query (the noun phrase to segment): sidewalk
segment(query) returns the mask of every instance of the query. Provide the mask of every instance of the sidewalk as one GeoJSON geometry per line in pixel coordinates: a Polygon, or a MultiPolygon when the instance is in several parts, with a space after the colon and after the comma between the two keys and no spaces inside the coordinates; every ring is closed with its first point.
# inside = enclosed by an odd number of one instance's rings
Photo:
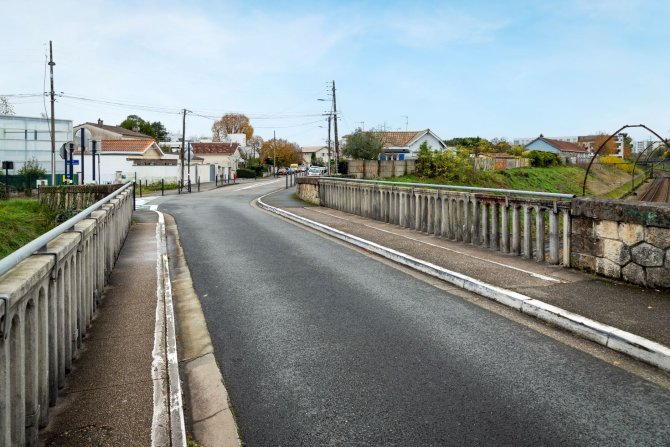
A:
{"type": "Polygon", "coordinates": [[[452,272],[470,277],[514,295],[519,294],[609,326],[646,338],[667,348],[670,344],[670,292],[642,288],[621,282],[613,281],[574,270],[533,261],[484,249],[463,243],[451,241],[397,226],[368,219],[327,208],[312,206],[295,198],[295,188],[266,196],[263,201],[267,204],[415,258],[435,265],[452,272]]]}
{"type": "MultiPolygon", "coordinates": [[[[97,310],[91,327],[86,335],[77,359],[73,362],[72,371],[66,378],[66,386],[60,391],[57,405],[49,410],[49,425],[40,432],[40,444],[51,446],[94,446],[151,445],[152,419],[154,408],[154,387],[152,377],[152,352],[154,348],[157,295],[157,267],[156,230],[157,214],[148,210],[133,213],[134,220],[104,292],[104,296],[97,310]]],[[[159,373],[161,378],[165,378],[165,370],[159,373]]]]}

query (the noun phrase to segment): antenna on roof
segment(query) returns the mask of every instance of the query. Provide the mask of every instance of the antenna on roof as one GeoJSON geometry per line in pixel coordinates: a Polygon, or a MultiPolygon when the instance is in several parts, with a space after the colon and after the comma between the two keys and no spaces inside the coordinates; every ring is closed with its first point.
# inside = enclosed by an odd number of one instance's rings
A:
{"type": "Polygon", "coordinates": [[[408,116],[404,115],[402,115],[400,116],[405,118],[405,131],[409,130],[408,129],[408,116]]]}

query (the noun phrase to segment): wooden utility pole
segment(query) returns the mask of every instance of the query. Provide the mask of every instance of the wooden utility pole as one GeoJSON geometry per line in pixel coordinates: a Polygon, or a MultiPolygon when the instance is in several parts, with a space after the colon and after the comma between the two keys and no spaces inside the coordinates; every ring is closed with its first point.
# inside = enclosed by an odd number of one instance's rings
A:
{"type": "Polygon", "coordinates": [[[328,167],[327,171],[329,176],[331,173],[331,162],[332,155],[331,134],[331,124],[332,116],[333,115],[329,114],[327,119],[328,123],[328,137],[327,141],[328,147],[328,167]]]}
{"type": "Polygon", "coordinates": [[[180,182],[183,187],[184,171],[184,165],[185,143],[185,125],[186,113],[187,111],[184,107],[183,112],[183,124],[182,143],[180,153],[181,172],[180,181],[180,182]]]}
{"type": "Polygon", "coordinates": [[[52,41],[50,41],[49,44],[50,60],[48,64],[50,67],[50,85],[51,89],[50,93],[51,101],[51,186],[55,186],[55,120],[54,116],[55,102],[54,83],[53,74],[53,67],[55,64],[53,61],[52,45],[52,41]]]}
{"type": "Polygon", "coordinates": [[[337,125],[338,119],[336,105],[336,93],[335,82],[333,79],[332,84],[333,108],[334,126],[335,160],[335,173],[338,174],[339,152],[338,129],[337,125]]]}

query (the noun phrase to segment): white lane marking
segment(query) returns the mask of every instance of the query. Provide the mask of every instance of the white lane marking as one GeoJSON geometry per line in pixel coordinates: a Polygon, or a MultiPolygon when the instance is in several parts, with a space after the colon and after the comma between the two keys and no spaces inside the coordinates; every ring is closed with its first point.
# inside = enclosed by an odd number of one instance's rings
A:
{"type": "Polygon", "coordinates": [[[155,196],[152,196],[148,197],[136,198],[135,202],[136,204],[136,206],[140,206],[144,205],[149,202],[155,199],[157,197],[155,196]]]}
{"type": "MultiPolygon", "coordinates": [[[[528,274],[533,277],[544,280],[554,282],[562,283],[563,281],[552,277],[529,271],[523,269],[476,256],[463,252],[414,238],[376,227],[376,226],[365,224],[360,224],[366,227],[391,234],[424,244],[462,255],[472,258],[518,271],[528,274]]],[[[310,208],[310,211],[326,215],[343,220],[349,220],[323,211],[310,208]]]]}
{"type": "Polygon", "coordinates": [[[239,191],[254,188],[261,186],[263,186],[279,182],[281,180],[275,180],[273,181],[265,182],[254,184],[253,185],[235,189],[232,191],[239,191]]]}

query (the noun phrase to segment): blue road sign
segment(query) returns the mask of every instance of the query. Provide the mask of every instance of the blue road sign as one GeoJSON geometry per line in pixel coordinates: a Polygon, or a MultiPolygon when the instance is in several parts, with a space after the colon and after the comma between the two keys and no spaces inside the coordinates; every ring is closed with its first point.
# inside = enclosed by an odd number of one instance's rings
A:
{"type": "Polygon", "coordinates": [[[67,160],[67,164],[69,165],[73,165],[75,166],[79,165],[79,160],[75,160],[77,159],[73,160],[67,160]]]}

